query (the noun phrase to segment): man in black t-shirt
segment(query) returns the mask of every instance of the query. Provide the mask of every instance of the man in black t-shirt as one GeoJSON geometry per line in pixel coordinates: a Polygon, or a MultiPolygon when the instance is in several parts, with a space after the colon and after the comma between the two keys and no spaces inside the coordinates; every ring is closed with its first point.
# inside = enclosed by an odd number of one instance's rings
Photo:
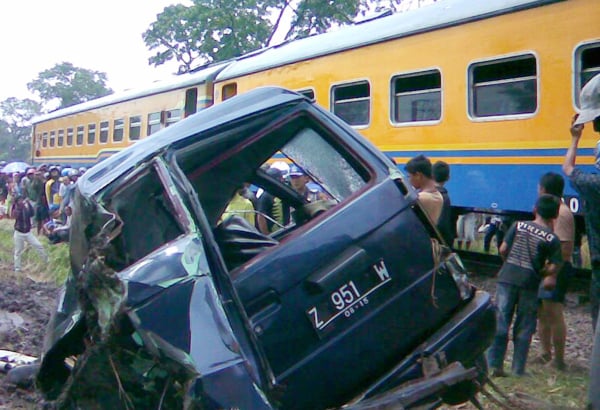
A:
{"type": "Polygon", "coordinates": [[[500,248],[500,253],[504,259],[504,263],[499,272],[496,294],[497,314],[497,327],[494,341],[488,352],[488,363],[493,376],[504,376],[503,364],[508,342],[508,332],[515,313],[516,317],[513,329],[513,337],[514,351],[512,365],[512,373],[517,376],[524,375],[527,356],[532,338],[536,328],[538,304],[537,296],[539,287],[542,280],[544,288],[553,289],[556,283],[556,276],[562,264],[560,241],[553,231],[553,220],[558,216],[559,200],[551,195],[543,194],[538,198],[534,212],[536,218],[532,221],[517,221],[509,229],[500,248]]]}

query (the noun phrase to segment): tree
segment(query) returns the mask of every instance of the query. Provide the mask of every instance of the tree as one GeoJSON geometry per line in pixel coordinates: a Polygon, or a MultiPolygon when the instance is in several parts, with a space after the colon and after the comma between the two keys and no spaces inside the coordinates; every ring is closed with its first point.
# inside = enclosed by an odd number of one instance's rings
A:
{"type": "Polygon", "coordinates": [[[29,161],[30,155],[31,139],[30,141],[31,131],[30,120],[41,113],[41,104],[31,99],[25,99],[21,100],[11,97],[0,103],[0,160],[18,160],[29,161]]]}
{"type": "Polygon", "coordinates": [[[142,36],[147,47],[151,50],[156,50],[156,54],[149,59],[149,63],[158,66],[174,58],[180,65],[180,72],[187,72],[199,60],[205,62],[222,61],[263,46],[270,33],[271,25],[267,18],[266,8],[267,4],[250,0],[194,0],[193,5],[188,7],[180,4],[166,7],[157,17],[157,19],[142,36]]]}
{"type": "Polygon", "coordinates": [[[290,9],[293,13],[292,26],[288,32],[286,40],[324,32],[332,26],[350,23],[367,0],[193,0],[192,6],[176,5],[166,7],[142,37],[149,50],[155,50],[156,54],[149,59],[149,63],[157,66],[174,59],[180,64],[180,73],[189,71],[195,64],[222,61],[264,47],[269,44],[280,25],[285,12],[290,9]],[[270,20],[275,16],[275,24],[270,20]]]}
{"type": "Polygon", "coordinates": [[[107,78],[106,73],[75,67],[72,63],[64,62],[39,73],[38,78],[27,84],[28,89],[32,92],[37,94],[44,102],[47,106],[58,101],[59,105],[58,108],[63,108],[111,94],[113,91],[106,86],[107,78]]]}

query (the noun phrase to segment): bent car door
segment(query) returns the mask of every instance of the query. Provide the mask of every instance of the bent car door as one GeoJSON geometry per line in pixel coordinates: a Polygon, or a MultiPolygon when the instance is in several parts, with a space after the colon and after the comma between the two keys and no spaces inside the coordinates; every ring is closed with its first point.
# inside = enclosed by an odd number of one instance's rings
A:
{"type": "MultiPolygon", "coordinates": [[[[425,219],[413,209],[414,193],[390,178],[389,165],[349,130],[306,102],[263,127],[247,124],[244,131],[226,131],[227,149],[211,156],[211,163],[196,170],[189,164],[182,164],[216,232],[225,226],[236,225],[245,235],[236,240],[226,235],[216,234],[216,238],[255,335],[278,385],[278,397],[284,407],[299,408],[325,407],[342,404],[396,363],[445,320],[460,302],[456,287],[450,278],[435,275],[430,233],[425,219]],[[220,219],[229,199],[245,184],[252,183],[258,171],[271,158],[282,159],[303,170],[321,189],[323,194],[317,202],[304,204],[294,203],[291,223],[266,238],[247,223],[228,224],[220,219]],[[237,258],[232,256],[232,247],[250,246],[250,242],[262,244],[260,249],[252,251],[245,247],[237,258]]],[[[188,158],[199,158],[194,153],[187,153],[188,158]]],[[[285,197],[284,189],[277,194],[285,197]]]]}

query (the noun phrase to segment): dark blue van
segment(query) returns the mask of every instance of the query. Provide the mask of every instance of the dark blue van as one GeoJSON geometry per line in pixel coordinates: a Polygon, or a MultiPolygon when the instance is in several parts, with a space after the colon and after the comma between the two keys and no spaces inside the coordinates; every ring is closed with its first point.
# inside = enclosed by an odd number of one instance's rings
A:
{"type": "Polygon", "coordinates": [[[375,402],[395,403],[397,408],[426,403],[467,401],[484,369],[482,357],[495,332],[494,312],[489,295],[470,286],[460,259],[444,245],[403,174],[380,151],[342,121],[299,94],[278,88],[262,88],[236,97],[194,115],[126,149],[93,167],[78,182],[74,199],[70,245],[72,271],[50,324],[37,383],[46,396],[65,408],[108,408],[313,409],[338,407],[367,408],[375,402]],[[249,184],[270,201],[266,211],[243,196],[249,184]],[[275,162],[300,170],[292,174],[268,172],[275,162]],[[261,218],[269,223],[267,230],[257,222],[261,218]],[[306,195],[303,183],[312,187],[306,195]]]}

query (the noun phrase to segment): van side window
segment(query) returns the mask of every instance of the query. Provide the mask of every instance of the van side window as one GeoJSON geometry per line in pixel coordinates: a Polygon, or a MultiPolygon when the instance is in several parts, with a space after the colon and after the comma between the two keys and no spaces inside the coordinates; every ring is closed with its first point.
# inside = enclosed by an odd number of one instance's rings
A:
{"type": "Polygon", "coordinates": [[[530,54],[526,55],[476,63],[469,66],[469,113],[474,118],[501,116],[510,116],[534,113],[538,106],[537,71],[537,65],[536,58],[530,54]]]}

